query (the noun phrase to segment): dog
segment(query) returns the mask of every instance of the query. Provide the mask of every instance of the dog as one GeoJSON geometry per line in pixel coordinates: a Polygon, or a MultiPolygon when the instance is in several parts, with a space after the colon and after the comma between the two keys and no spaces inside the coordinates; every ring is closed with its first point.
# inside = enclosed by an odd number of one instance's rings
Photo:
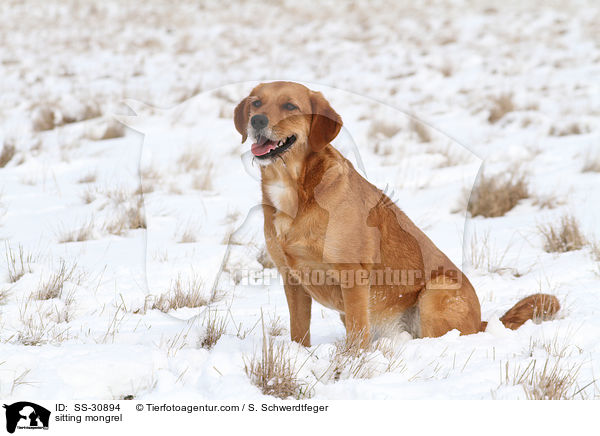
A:
{"type": "MultiPolygon", "coordinates": [[[[264,232],[267,250],[282,276],[290,315],[291,340],[310,347],[311,300],[339,312],[348,339],[367,349],[374,331],[398,326],[416,338],[441,336],[455,328],[462,334],[472,334],[485,330],[487,323],[481,321],[480,303],[473,287],[466,276],[449,259],[396,205],[386,194],[364,179],[331,143],[341,130],[342,119],[320,92],[315,92],[298,83],[280,81],[257,85],[234,109],[234,123],[244,142],[251,137],[253,160],[260,165],[264,232]]],[[[535,294],[521,300],[500,319],[507,328],[515,329],[530,319],[549,318],[561,308],[556,297],[545,294],[535,294]]]]}

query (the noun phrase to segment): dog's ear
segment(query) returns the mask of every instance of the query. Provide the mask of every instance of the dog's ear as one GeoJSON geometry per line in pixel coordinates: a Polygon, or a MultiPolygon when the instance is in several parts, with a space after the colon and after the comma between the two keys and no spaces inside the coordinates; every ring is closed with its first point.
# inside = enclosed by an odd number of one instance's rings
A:
{"type": "Polygon", "coordinates": [[[234,111],[234,122],[236,129],[242,136],[242,143],[246,141],[247,137],[247,129],[249,114],[248,97],[246,97],[237,105],[234,111]]]}
{"type": "Polygon", "coordinates": [[[333,140],[337,136],[341,129],[342,125],[342,119],[331,107],[327,100],[323,96],[320,92],[315,92],[311,91],[310,96],[311,101],[312,119],[308,141],[313,151],[317,152],[321,150],[333,140]]]}

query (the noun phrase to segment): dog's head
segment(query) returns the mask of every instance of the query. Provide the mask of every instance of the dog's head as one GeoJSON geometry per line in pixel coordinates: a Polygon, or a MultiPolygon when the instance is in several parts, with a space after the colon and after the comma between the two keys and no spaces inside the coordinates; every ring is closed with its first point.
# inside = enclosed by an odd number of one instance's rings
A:
{"type": "Polygon", "coordinates": [[[301,155],[320,151],[336,137],[342,126],[342,119],[331,107],[320,92],[314,92],[302,85],[290,82],[274,82],[261,84],[254,88],[248,97],[244,98],[235,109],[234,116],[235,127],[242,136],[242,143],[249,137],[253,140],[251,150],[256,159],[266,164],[285,153],[291,153],[301,155]]]}

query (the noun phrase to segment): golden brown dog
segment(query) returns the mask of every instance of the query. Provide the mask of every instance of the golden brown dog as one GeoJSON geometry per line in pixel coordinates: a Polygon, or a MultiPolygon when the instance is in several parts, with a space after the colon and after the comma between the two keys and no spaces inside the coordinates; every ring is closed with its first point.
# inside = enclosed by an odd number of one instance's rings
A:
{"type": "MultiPolygon", "coordinates": [[[[485,330],[486,322],[482,323],[478,298],[469,280],[385,194],[363,178],[330,143],[340,132],[342,120],[320,93],[290,81],[259,84],[235,109],[234,122],[244,141],[250,136],[253,141],[251,150],[261,169],[265,238],[268,251],[282,275],[289,308],[291,339],[310,347],[310,324],[312,299],[339,312],[349,338],[357,339],[362,347],[367,347],[373,329],[399,326],[415,337],[438,337],[455,328],[465,335],[485,330]]],[[[501,318],[505,326],[515,329],[529,319],[553,315],[560,307],[554,296],[536,294],[521,300],[501,318]]]]}

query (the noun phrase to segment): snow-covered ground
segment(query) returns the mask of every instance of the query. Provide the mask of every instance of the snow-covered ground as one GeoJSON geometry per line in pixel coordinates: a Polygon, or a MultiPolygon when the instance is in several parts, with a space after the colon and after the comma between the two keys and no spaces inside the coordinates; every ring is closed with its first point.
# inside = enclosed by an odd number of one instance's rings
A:
{"type": "Polygon", "coordinates": [[[575,378],[566,394],[579,398],[598,398],[600,366],[600,259],[591,242],[600,239],[600,172],[583,171],[584,166],[600,158],[600,9],[594,0],[551,7],[541,0],[496,6],[466,2],[373,2],[349,5],[343,2],[260,1],[225,7],[215,3],[119,2],[7,1],[0,3],[0,139],[7,162],[0,161],[0,240],[0,395],[7,403],[12,399],[264,399],[245,372],[245,366],[262,347],[264,327],[286,351],[306,395],[319,399],[524,399],[545,364],[575,378]],[[335,370],[335,347],[345,334],[336,312],[313,305],[313,346],[307,350],[289,341],[288,314],[283,289],[265,257],[258,176],[231,121],[234,107],[258,82],[277,79],[298,81],[323,92],[344,120],[345,128],[334,142],[379,188],[390,187],[399,206],[468,274],[478,293],[484,320],[491,320],[487,332],[461,337],[454,331],[435,339],[382,338],[374,351],[335,370]],[[464,208],[465,190],[470,190],[483,160],[486,174],[503,174],[518,169],[529,181],[531,195],[501,218],[467,217],[464,208]],[[497,319],[519,299],[536,291],[557,295],[563,306],[556,319],[507,331],[497,319]],[[547,253],[538,226],[557,222],[567,213],[576,217],[589,244],[567,253],[547,253]],[[178,286],[182,292],[199,291],[174,310],[167,307],[178,286]],[[215,321],[225,323],[225,332],[211,348],[205,343],[215,321]],[[259,271],[264,283],[250,283],[246,275],[259,271]]]}

